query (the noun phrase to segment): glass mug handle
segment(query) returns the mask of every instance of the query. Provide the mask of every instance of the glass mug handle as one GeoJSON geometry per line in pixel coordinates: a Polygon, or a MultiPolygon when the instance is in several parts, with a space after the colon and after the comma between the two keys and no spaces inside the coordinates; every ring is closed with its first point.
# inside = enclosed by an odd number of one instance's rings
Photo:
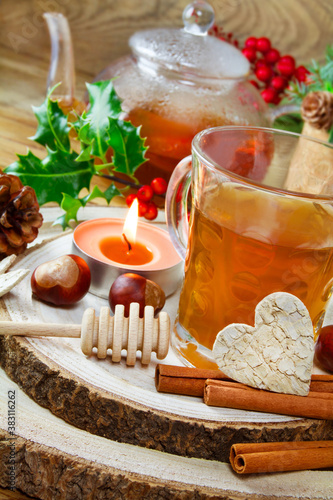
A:
{"type": "Polygon", "coordinates": [[[183,260],[185,260],[188,238],[189,229],[188,216],[188,203],[189,191],[191,184],[192,156],[189,156],[180,161],[180,162],[175,168],[170,178],[166,195],[166,217],[168,229],[172,243],[183,260]]]}

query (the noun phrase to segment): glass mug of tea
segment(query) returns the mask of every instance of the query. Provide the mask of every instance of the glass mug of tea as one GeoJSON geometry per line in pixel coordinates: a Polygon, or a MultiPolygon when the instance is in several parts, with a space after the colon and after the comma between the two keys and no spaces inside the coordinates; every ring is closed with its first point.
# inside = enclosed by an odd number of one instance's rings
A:
{"type": "Polygon", "coordinates": [[[166,197],[166,210],[169,233],[176,249],[185,260],[185,275],[180,295],[178,313],[172,333],[172,348],[185,364],[201,367],[216,368],[211,350],[218,332],[230,323],[242,323],[253,325],[255,306],[268,294],[279,291],[289,292],[300,298],[308,308],[315,331],[321,326],[333,285],[333,175],[333,145],[290,132],[253,127],[217,127],[205,130],[196,135],[192,144],[192,156],[181,161],[171,176],[166,197]]]}

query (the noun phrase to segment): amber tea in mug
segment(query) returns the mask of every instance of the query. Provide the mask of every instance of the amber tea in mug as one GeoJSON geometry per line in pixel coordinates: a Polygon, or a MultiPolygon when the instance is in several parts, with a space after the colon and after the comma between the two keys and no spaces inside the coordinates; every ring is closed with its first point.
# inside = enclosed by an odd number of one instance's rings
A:
{"type": "MultiPolygon", "coordinates": [[[[253,325],[255,306],[268,294],[278,291],[290,292],[300,298],[308,308],[315,328],[321,326],[333,283],[333,198],[325,194],[298,193],[286,190],[289,168],[298,168],[299,148],[311,148],[311,139],[285,132],[266,129],[237,127],[220,127],[199,133],[193,141],[192,164],[189,157],[179,164],[171,179],[167,195],[168,222],[171,236],[180,253],[185,257],[185,276],[180,295],[178,314],[172,336],[172,346],[186,364],[202,367],[214,367],[211,350],[218,332],[230,323],[242,323],[253,325]],[[191,177],[191,215],[188,233],[186,226],[186,198],[191,177]],[[187,242],[186,254],[183,248],[187,242]]],[[[327,148],[333,159],[333,148],[329,144],[316,142],[316,147],[327,148]]]]}

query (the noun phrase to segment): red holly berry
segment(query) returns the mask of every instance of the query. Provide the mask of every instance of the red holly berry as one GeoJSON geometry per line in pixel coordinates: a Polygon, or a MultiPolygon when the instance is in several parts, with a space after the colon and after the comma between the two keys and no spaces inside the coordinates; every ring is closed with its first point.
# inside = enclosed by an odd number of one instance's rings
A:
{"type": "Polygon", "coordinates": [[[267,67],[267,63],[266,63],[265,59],[261,58],[262,59],[258,59],[255,64],[255,70],[256,70],[262,67],[267,67]]]}
{"type": "Polygon", "coordinates": [[[270,64],[274,64],[280,59],[280,55],[279,51],[273,48],[271,48],[265,55],[264,57],[266,62],[270,64]]]}
{"type": "Polygon", "coordinates": [[[255,62],[256,58],[256,50],[252,48],[248,47],[245,47],[242,51],[243,55],[251,62],[255,62]]]}
{"type": "Polygon", "coordinates": [[[263,98],[266,103],[275,103],[276,100],[278,96],[277,95],[276,91],[272,88],[269,87],[269,88],[264,89],[261,93],[262,98],[263,98]]]}
{"type": "MultiPolygon", "coordinates": [[[[268,37],[262,37],[258,38],[250,35],[245,41],[242,52],[251,64],[251,71],[256,77],[258,81],[254,80],[250,80],[251,84],[262,91],[262,95],[266,102],[274,104],[279,104],[284,95],[284,92],[287,87],[289,82],[293,77],[301,82],[306,82],[308,72],[304,66],[296,67],[295,59],[290,55],[280,56],[280,51],[273,47],[268,37]]],[[[231,41],[231,33],[227,34],[219,30],[217,31],[213,29],[212,31],[215,36],[223,37],[225,41],[236,44],[234,40],[231,41]]]]}
{"type": "Polygon", "coordinates": [[[262,66],[257,69],[256,68],[255,74],[258,80],[261,81],[265,82],[269,81],[273,74],[271,69],[269,66],[265,65],[266,66],[262,66]]]}
{"type": "Polygon", "coordinates": [[[166,180],[160,177],[156,177],[158,178],[153,179],[150,184],[155,194],[159,195],[163,195],[166,192],[168,184],[167,184],[166,180]]]}
{"type": "Polygon", "coordinates": [[[270,82],[270,86],[274,88],[277,92],[280,92],[284,90],[288,84],[288,82],[285,77],[279,75],[275,75],[270,82]]]}
{"type": "Polygon", "coordinates": [[[295,69],[294,74],[295,78],[300,82],[305,82],[307,78],[307,74],[309,74],[309,71],[304,66],[300,66],[295,69]]]}
{"type": "Polygon", "coordinates": [[[283,56],[279,59],[283,61],[283,62],[287,62],[295,66],[295,61],[294,57],[293,57],[290,55],[286,55],[284,56],[283,56]]]}
{"type": "Polygon", "coordinates": [[[271,43],[269,39],[265,37],[260,37],[262,38],[257,39],[256,47],[259,52],[265,53],[269,51],[271,47],[271,43]]]}
{"type": "Polygon", "coordinates": [[[295,61],[293,57],[288,55],[280,58],[280,59],[277,63],[277,68],[280,74],[287,77],[291,77],[294,73],[295,69],[295,61]]]}
{"type": "Polygon", "coordinates": [[[148,203],[143,201],[140,201],[139,199],[138,206],[138,213],[139,217],[145,216],[148,210],[148,203]]]}
{"type": "Polygon", "coordinates": [[[157,207],[154,202],[149,202],[148,204],[146,214],[145,212],[144,217],[148,220],[153,220],[157,217],[158,213],[158,211],[157,207]]]}
{"type": "Polygon", "coordinates": [[[134,200],[135,199],[137,198],[136,194],[129,194],[126,198],[125,200],[128,207],[130,207],[132,204],[134,200]]]}
{"type": "Polygon", "coordinates": [[[273,104],[277,105],[281,102],[282,98],[281,96],[277,95],[276,94],[275,100],[274,98],[273,104]]]}
{"type": "Polygon", "coordinates": [[[250,37],[246,39],[245,43],[245,47],[249,48],[256,49],[257,39],[256,37],[250,37]]]}
{"type": "Polygon", "coordinates": [[[149,185],[142,185],[144,186],[140,187],[137,193],[137,196],[140,201],[147,202],[151,200],[153,198],[154,192],[151,186],[149,185]]]}

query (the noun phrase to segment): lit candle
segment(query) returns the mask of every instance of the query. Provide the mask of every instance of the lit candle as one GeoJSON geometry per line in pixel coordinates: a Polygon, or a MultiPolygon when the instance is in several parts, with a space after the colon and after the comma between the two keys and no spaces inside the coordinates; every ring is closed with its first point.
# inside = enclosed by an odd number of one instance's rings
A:
{"type": "Polygon", "coordinates": [[[130,210],[126,218],[125,225],[123,219],[107,218],[100,218],[83,222],[77,226],[73,233],[72,252],[84,258],[90,268],[92,277],[90,291],[96,295],[107,298],[113,281],[120,275],[129,272],[133,272],[153,281],[160,285],[167,296],[174,292],[180,284],[183,276],[183,262],[174,248],[167,231],[158,227],[154,224],[138,221],[137,209],[134,205],[133,211],[130,210]]]}
{"type": "Polygon", "coordinates": [[[136,242],[136,236],[138,221],[138,201],[136,198],[132,204],[124,223],[123,231],[121,236],[107,236],[100,241],[100,250],[107,258],[121,264],[132,265],[141,265],[149,263],[153,258],[153,253],[147,246],[139,242],[136,242]]]}

